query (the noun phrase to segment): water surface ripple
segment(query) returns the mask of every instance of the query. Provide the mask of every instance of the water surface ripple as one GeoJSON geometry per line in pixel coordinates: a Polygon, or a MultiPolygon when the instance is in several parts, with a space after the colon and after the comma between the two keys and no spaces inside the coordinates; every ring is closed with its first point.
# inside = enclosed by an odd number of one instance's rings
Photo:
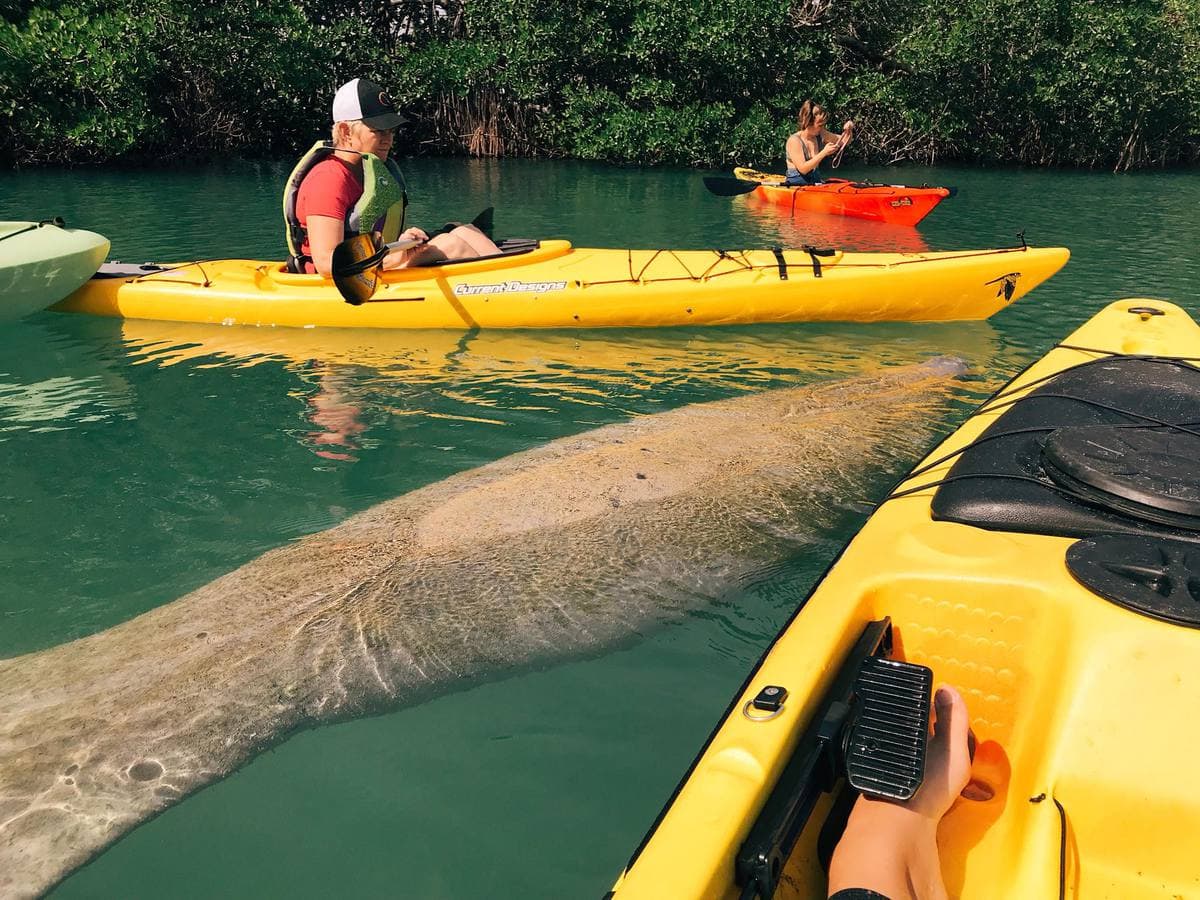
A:
{"type": "MultiPolygon", "coordinates": [[[[1108,301],[1125,295],[1172,299],[1198,313],[1200,176],[1190,171],[1131,175],[955,168],[841,169],[847,177],[955,185],[959,190],[917,231],[818,217],[792,219],[743,198],[713,198],[693,171],[609,167],[571,162],[423,160],[407,162],[415,222],[431,226],[494,206],[500,236],[564,236],[583,246],[728,248],[815,243],[867,250],[951,249],[1032,243],[1069,245],[1073,259],[1060,275],[986,324],[787,326],[575,332],[393,333],[209,327],[40,313],[0,331],[0,571],[0,657],[31,652],[110,627],[182,595],[266,551],[400,493],[566,434],[691,403],[847,375],[949,352],[969,360],[973,372],[937,428],[944,433],[983,395],[1108,301]]],[[[57,888],[56,896],[322,896],[344,892],[432,897],[597,896],[606,889],[755,659],[889,483],[912,464],[912,448],[903,447],[869,474],[870,496],[846,497],[836,530],[811,536],[811,552],[729,586],[722,600],[670,626],[646,629],[618,651],[478,686],[405,711],[303,733],[141,828],[57,888]]],[[[278,190],[291,163],[236,163],[184,171],[39,171],[0,174],[0,219],[56,216],[111,237],[114,257],[132,261],[281,254],[278,190]]]]}

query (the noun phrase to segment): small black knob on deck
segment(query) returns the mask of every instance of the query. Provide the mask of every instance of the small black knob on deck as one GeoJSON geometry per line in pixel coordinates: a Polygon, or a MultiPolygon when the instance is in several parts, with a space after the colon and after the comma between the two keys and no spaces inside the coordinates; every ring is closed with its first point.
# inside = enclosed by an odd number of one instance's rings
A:
{"type": "Polygon", "coordinates": [[[781,708],[788,694],[787,688],[779,686],[770,685],[763,688],[752,701],[752,706],[760,711],[775,712],[781,708]]]}

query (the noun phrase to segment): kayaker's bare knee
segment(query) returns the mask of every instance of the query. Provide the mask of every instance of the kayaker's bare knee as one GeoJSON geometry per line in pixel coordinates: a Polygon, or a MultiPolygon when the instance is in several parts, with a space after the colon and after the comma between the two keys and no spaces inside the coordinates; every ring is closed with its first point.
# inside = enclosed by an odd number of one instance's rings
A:
{"type": "Polygon", "coordinates": [[[460,226],[451,231],[449,235],[471,249],[473,256],[483,256],[495,254],[500,252],[499,247],[479,229],[474,225],[469,224],[460,226]]]}
{"type": "Polygon", "coordinates": [[[473,225],[462,225],[449,232],[431,238],[413,262],[418,265],[427,264],[434,261],[471,259],[500,252],[498,247],[473,225]]]}
{"type": "Polygon", "coordinates": [[[911,800],[900,802],[859,797],[831,861],[829,872],[830,897],[859,897],[863,896],[941,898],[948,896],[941,873],[936,835],[938,823],[960,796],[973,800],[989,800],[993,791],[981,781],[972,781],[971,773],[975,739],[969,728],[966,705],[958,690],[944,685],[935,693],[933,734],[929,742],[923,783],[911,800]]]}
{"type": "Polygon", "coordinates": [[[479,255],[470,245],[457,234],[461,228],[448,233],[433,237],[426,246],[440,251],[446,259],[466,259],[473,258],[479,255]]]}

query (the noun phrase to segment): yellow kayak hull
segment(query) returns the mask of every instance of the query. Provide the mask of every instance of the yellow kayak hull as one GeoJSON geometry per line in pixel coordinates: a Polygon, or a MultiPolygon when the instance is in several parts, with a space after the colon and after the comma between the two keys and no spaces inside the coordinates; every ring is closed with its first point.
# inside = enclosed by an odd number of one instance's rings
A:
{"type": "Polygon", "coordinates": [[[696,251],[577,249],[564,241],[543,241],[529,252],[435,267],[388,271],[372,300],[358,307],[344,303],[327,277],[287,273],[281,264],[249,260],[201,261],[125,277],[95,277],[54,309],[136,319],[264,326],[398,328],[539,328],[743,324],[765,322],[838,321],[944,321],[985,319],[1012,303],[1058,271],[1070,256],[1064,247],[917,253],[842,253],[814,257],[804,250],[696,251]]]}
{"type": "MultiPolygon", "coordinates": [[[[1134,613],[1091,592],[1072,576],[1063,559],[1075,538],[992,530],[931,518],[931,486],[881,504],[771,646],[614,889],[616,898],[737,898],[733,859],[832,677],[866,623],[890,615],[907,660],[932,667],[936,683],[956,684],[965,695],[974,732],[995,751],[975,761],[997,793],[989,802],[959,801],[942,822],[938,836],[946,885],[951,897],[1058,897],[1060,876],[1067,896],[1128,898],[1200,895],[1194,845],[1200,826],[1200,783],[1192,776],[1200,735],[1200,630],[1134,613]],[[743,718],[741,708],[768,684],[786,685],[791,694],[782,714],[768,725],[743,718]]],[[[1108,353],[1162,355],[1200,360],[1200,329],[1182,309],[1162,301],[1126,300],[1112,304],[1013,381],[1006,392],[1020,397],[1040,379],[1108,353]]],[[[825,897],[825,879],[813,849],[824,811],[817,809],[787,864],[776,897],[825,897]]],[[[985,405],[925,460],[932,467],[897,490],[930,485],[945,477],[954,461],[945,457],[975,441],[1008,407],[1000,402],[985,405]]]]}

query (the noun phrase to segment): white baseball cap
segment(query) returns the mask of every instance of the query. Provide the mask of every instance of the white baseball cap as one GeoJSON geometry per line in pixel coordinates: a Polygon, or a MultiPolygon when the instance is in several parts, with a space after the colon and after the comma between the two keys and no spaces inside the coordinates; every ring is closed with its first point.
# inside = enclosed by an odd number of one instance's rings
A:
{"type": "Polygon", "coordinates": [[[332,117],[334,122],[360,120],[369,127],[377,129],[385,129],[394,128],[408,120],[396,112],[394,105],[382,87],[366,79],[356,78],[341,86],[334,96],[332,107],[332,117]]]}

